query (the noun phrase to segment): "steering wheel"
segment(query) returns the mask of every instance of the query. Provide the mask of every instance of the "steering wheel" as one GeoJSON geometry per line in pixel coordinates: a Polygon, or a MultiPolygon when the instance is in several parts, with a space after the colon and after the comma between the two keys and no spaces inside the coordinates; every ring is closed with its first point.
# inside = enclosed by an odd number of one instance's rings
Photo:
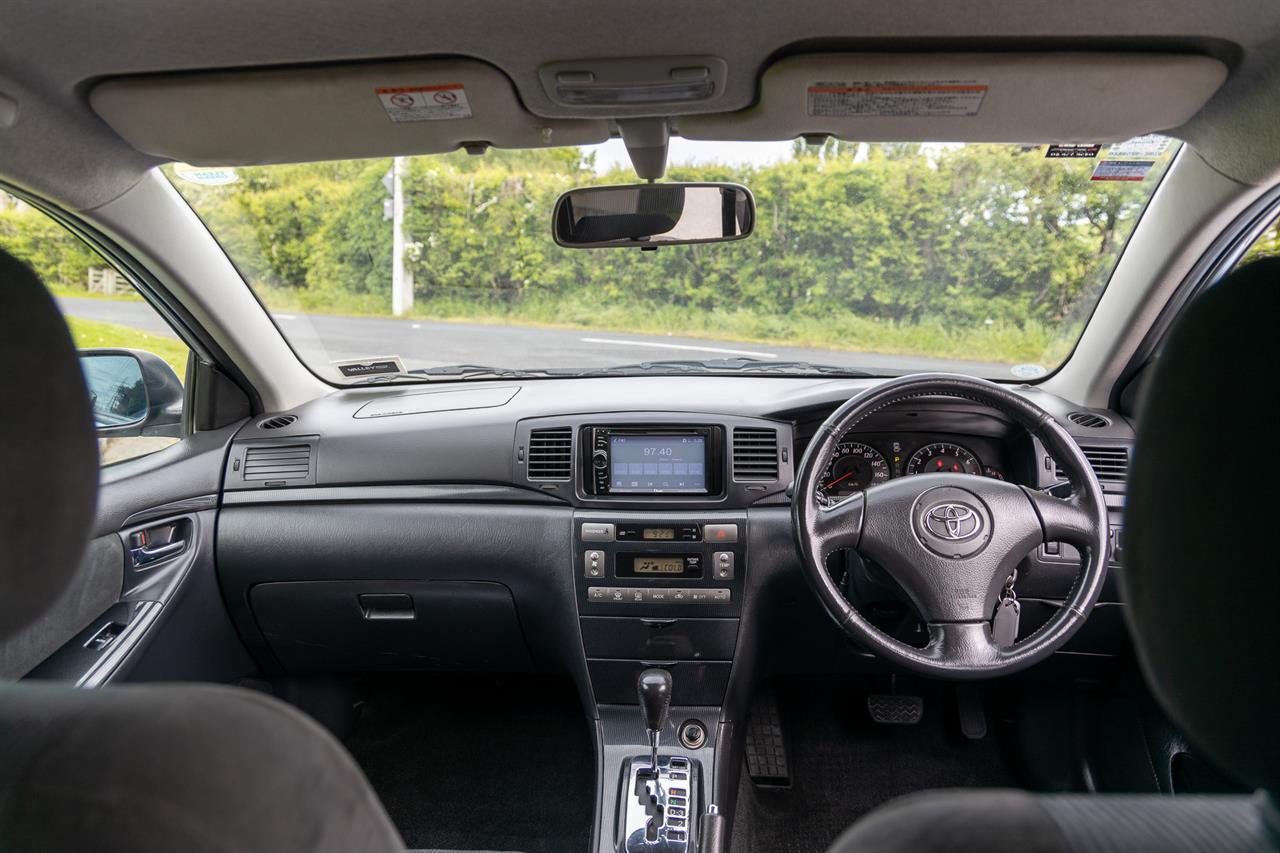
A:
{"type": "Polygon", "coordinates": [[[1065,643],[1080,628],[1098,598],[1107,567],[1108,523],[1103,493],[1093,470],[1072,438],[1048,413],[1019,395],[993,382],[944,374],[920,374],[890,380],[846,402],[826,419],[809,445],[799,465],[793,501],[794,528],[806,576],[828,613],[850,637],[880,657],[922,674],[953,679],[977,679],[1012,673],[1042,660],[1065,643]],[[1074,492],[1068,499],[987,477],[948,474],[922,474],[889,480],[828,506],[818,501],[817,485],[843,435],[871,415],[903,401],[932,396],[963,398],[1000,410],[1040,440],[1067,476],[1074,492]],[[1003,588],[1020,561],[1040,544],[1062,541],[1077,547],[1085,562],[1062,606],[1049,621],[1024,640],[1003,648],[992,639],[992,617],[1003,588]],[[900,584],[928,626],[930,641],[922,649],[897,640],[873,627],[844,596],[826,569],[827,558],[835,551],[850,548],[877,563],[900,584]]]}

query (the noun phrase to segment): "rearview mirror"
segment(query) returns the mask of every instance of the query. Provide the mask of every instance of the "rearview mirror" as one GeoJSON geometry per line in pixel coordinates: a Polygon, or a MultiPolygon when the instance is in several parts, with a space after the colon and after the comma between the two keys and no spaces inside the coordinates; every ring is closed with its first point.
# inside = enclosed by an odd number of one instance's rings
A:
{"type": "Polygon", "coordinates": [[[666,245],[718,242],[740,239],[750,234],[754,228],[755,206],[751,193],[743,186],[725,183],[653,183],[649,184],[580,188],[566,192],[557,200],[553,221],[555,241],[560,246],[572,248],[627,247],[651,248],[666,245]]]}
{"type": "Polygon", "coordinates": [[[80,362],[92,406],[95,429],[100,437],[117,436],[182,436],[183,385],[173,370],[162,358],[148,352],[124,349],[85,349],[79,351],[80,362]]]}

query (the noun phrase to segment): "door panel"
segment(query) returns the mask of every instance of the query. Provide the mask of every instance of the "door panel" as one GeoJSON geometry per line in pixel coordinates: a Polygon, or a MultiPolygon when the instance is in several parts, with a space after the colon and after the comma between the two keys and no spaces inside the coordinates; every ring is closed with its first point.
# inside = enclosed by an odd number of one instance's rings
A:
{"type": "Polygon", "coordinates": [[[28,671],[27,678],[57,680],[90,688],[117,681],[158,680],[231,681],[257,671],[231,623],[216,580],[214,554],[217,496],[228,445],[238,425],[198,433],[169,448],[103,469],[93,541],[77,582],[79,610],[63,610],[40,621],[39,638],[5,654],[6,672],[28,671]]]}
{"type": "Polygon", "coordinates": [[[0,644],[0,679],[13,679],[22,677],[64,645],[69,637],[103,613],[119,600],[123,587],[124,552],[120,539],[112,534],[91,540],[72,581],[53,606],[26,627],[0,644]]]}

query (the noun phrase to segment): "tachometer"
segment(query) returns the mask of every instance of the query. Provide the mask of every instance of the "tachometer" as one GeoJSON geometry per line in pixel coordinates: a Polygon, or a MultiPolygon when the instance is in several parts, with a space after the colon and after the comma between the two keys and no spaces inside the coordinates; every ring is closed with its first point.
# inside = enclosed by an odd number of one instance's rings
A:
{"type": "Polygon", "coordinates": [[[890,470],[884,456],[868,445],[857,442],[841,442],[835,448],[832,460],[821,477],[817,490],[819,500],[828,504],[833,504],[874,484],[883,482],[890,478],[890,470]]]}
{"type": "Polygon", "coordinates": [[[983,474],[983,467],[975,455],[967,449],[957,444],[940,442],[927,445],[916,451],[909,459],[906,468],[906,473],[910,475],[925,473],[960,473],[978,475],[983,474]]]}

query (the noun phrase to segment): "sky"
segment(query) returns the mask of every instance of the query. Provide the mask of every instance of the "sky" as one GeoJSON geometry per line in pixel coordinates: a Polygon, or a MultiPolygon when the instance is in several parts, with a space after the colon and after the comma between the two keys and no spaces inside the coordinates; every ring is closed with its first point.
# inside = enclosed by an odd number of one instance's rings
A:
{"type": "MultiPolygon", "coordinates": [[[[762,142],[745,142],[695,141],[673,136],[669,142],[668,165],[683,165],[717,163],[733,165],[763,165],[786,159],[791,153],[792,141],[762,142]]],[[[611,139],[604,143],[592,146],[583,146],[584,150],[596,152],[596,171],[603,174],[618,166],[629,168],[630,162],[623,141],[619,139],[611,139]]]]}

